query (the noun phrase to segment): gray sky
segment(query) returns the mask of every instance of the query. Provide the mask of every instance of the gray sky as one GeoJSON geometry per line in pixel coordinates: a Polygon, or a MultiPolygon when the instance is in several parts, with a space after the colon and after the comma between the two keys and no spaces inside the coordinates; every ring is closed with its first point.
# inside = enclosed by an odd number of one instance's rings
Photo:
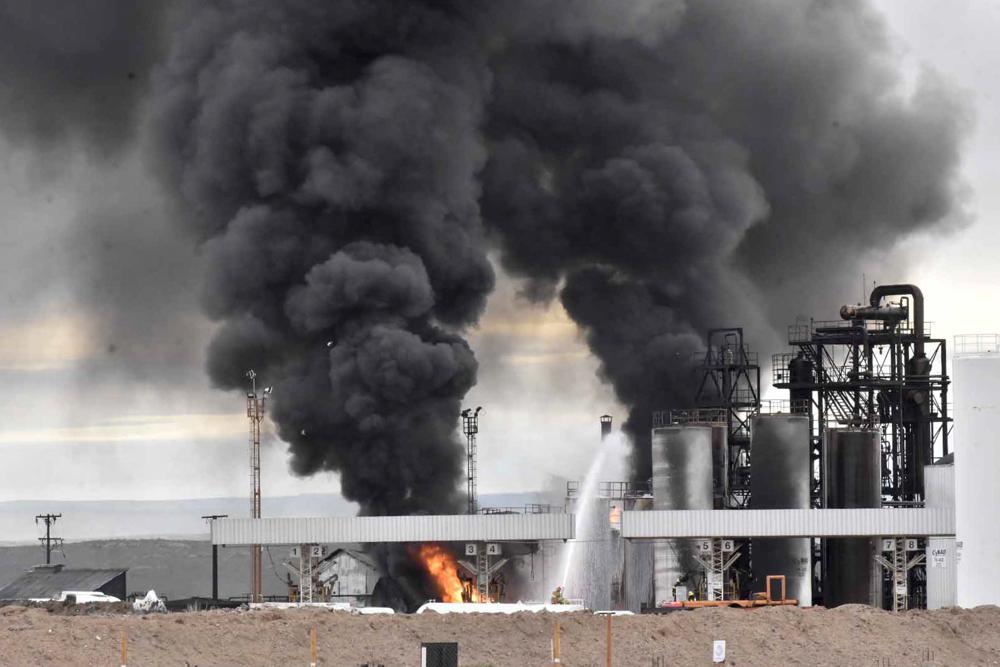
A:
{"type": "MultiPolygon", "coordinates": [[[[204,348],[213,326],[197,312],[197,264],[191,251],[165,230],[170,212],[138,150],[129,150],[111,159],[92,156],[72,144],[40,155],[31,144],[0,145],[0,199],[4,204],[0,250],[0,373],[7,400],[0,402],[0,499],[155,499],[245,495],[248,484],[246,425],[242,395],[211,390],[202,369],[204,348]],[[142,224],[127,239],[106,236],[110,219],[125,214],[142,224]],[[114,301],[135,303],[124,324],[102,304],[111,290],[119,291],[114,301]],[[115,334],[123,325],[142,332],[146,344],[123,347],[115,334]],[[155,280],[129,281],[129,275],[155,276],[155,280]]],[[[1000,331],[995,289],[1000,273],[994,258],[1000,255],[996,216],[1000,211],[1000,191],[989,181],[1000,169],[1000,102],[993,72],[1000,70],[1000,53],[994,38],[1000,31],[1000,4],[986,1],[877,0],[910,79],[928,65],[965,92],[976,118],[964,150],[963,173],[968,186],[968,227],[949,238],[914,238],[892,260],[904,275],[871,266],[869,280],[917,282],[924,290],[935,336],[1000,331]]],[[[469,336],[480,360],[479,384],[468,394],[468,405],[483,405],[480,442],[481,492],[540,490],[558,484],[557,477],[580,477],[597,445],[597,416],[607,411],[620,419],[624,411],[597,377],[597,365],[559,304],[535,308],[516,298],[517,284],[502,276],[481,323],[469,336]]],[[[265,496],[337,491],[337,478],[329,473],[303,479],[288,473],[283,445],[271,438],[265,448],[263,488],[265,496]]],[[[834,318],[838,304],[816,318],[834,318]]],[[[762,350],[762,358],[780,350],[762,350]]]]}

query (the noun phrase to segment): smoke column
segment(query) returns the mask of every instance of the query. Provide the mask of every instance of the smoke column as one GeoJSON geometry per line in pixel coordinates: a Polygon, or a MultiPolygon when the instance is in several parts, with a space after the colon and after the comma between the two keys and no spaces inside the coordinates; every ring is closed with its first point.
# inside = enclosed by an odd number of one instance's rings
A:
{"type": "Polygon", "coordinates": [[[471,349],[456,332],[478,319],[494,280],[483,237],[476,177],[486,156],[479,128],[488,77],[470,31],[432,3],[319,3],[301,2],[196,3],[190,6],[169,58],[156,77],[155,108],[162,172],[187,203],[192,230],[203,240],[207,275],[203,296],[205,311],[222,324],[209,349],[209,374],[223,388],[245,387],[249,367],[274,388],[271,415],[290,450],[292,468],[302,475],[325,469],[340,472],[343,494],[371,514],[454,510],[462,459],[455,428],[461,398],[475,382],[477,365],[471,349]]]}
{"type": "Polygon", "coordinates": [[[476,361],[460,333],[477,320],[494,280],[485,252],[498,247],[504,270],[525,280],[525,295],[540,302],[558,298],[583,331],[606,379],[632,411],[626,426],[634,440],[633,474],[647,478],[649,412],[691,401],[685,360],[709,326],[742,325],[768,341],[792,314],[787,303],[826,307],[852,293],[854,268],[872,253],[886,253],[906,235],[956,220],[955,175],[964,120],[956,97],[927,73],[904,95],[879,17],[863,2],[588,1],[373,2],[199,3],[184,8],[168,59],[156,75],[153,108],[161,173],[185,203],[206,259],[204,307],[221,325],[210,349],[209,372],[218,387],[241,388],[250,366],[275,387],[273,415],[297,472],[340,471],[344,493],[369,513],[453,510],[461,459],[455,432],[461,398],[475,381],[476,361]]]}
{"type": "Polygon", "coordinates": [[[630,3],[622,16],[600,17],[600,3],[525,3],[505,18],[524,39],[508,40],[490,59],[495,78],[488,130],[493,148],[484,175],[484,213],[503,251],[504,268],[528,279],[527,295],[540,300],[558,298],[583,330],[605,377],[631,412],[624,426],[634,440],[633,473],[639,480],[650,477],[649,432],[651,410],[690,405],[694,391],[684,367],[708,327],[745,326],[758,347],[777,349],[780,330],[799,313],[832,313],[836,303],[856,294],[857,266],[874,253],[885,253],[907,235],[956,219],[955,178],[964,119],[955,97],[926,72],[910,95],[902,94],[881,21],[864,2],[752,2],[630,3]]]}

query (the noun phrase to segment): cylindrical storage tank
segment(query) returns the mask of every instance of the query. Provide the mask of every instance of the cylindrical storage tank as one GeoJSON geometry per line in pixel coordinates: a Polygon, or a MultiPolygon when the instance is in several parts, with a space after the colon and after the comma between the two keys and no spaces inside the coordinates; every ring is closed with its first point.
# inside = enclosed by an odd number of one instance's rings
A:
{"type": "Polygon", "coordinates": [[[728,446],[728,429],[726,424],[712,424],[713,490],[713,509],[726,509],[728,482],[728,467],[729,463],[728,446]]]}
{"type": "MultiPolygon", "coordinates": [[[[824,444],[824,473],[823,477],[824,507],[834,509],[881,508],[881,462],[879,433],[870,429],[827,429],[824,444]]],[[[881,573],[874,559],[875,539],[863,538],[832,538],[824,540],[823,587],[824,605],[829,608],[850,603],[881,606],[881,573]]]]}
{"type": "Polygon", "coordinates": [[[955,427],[953,433],[954,443],[957,579],[956,605],[966,607],[1000,603],[1000,530],[997,525],[996,509],[1000,504],[1000,485],[997,481],[997,472],[1000,468],[1000,447],[997,442],[997,431],[1000,424],[1000,335],[959,336],[955,340],[957,353],[953,356],[955,427]]]}
{"type": "Polygon", "coordinates": [[[807,413],[811,411],[812,384],[815,383],[813,362],[801,352],[791,359],[788,366],[790,390],[791,413],[807,413]]]}
{"type": "MultiPolygon", "coordinates": [[[[652,458],[654,510],[670,510],[713,509],[713,477],[712,426],[683,425],[658,428],[652,430],[652,458]]],[[[687,578],[687,574],[700,572],[701,568],[694,557],[695,543],[689,539],[658,540],[655,550],[654,593],[656,605],[673,599],[673,588],[679,584],[691,590],[694,582],[687,578]]]]}
{"type": "MultiPolygon", "coordinates": [[[[751,509],[808,509],[810,505],[810,444],[809,417],[802,415],[775,414],[757,416],[752,421],[751,458],[751,509]]],[[[812,600],[811,540],[807,538],[754,538],[751,543],[751,563],[753,571],[755,591],[765,591],[767,575],[784,575],[786,579],[786,595],[799,601],[799,606],[811,606],[812,600]]]]}
{"type": "MultiPolygon", "coordinates": [[[[915,497],[923,498],[925,494],[923,473],[925,466],[932,463],[931,438],[931,424],[926,421],[920,421],[915,426],[912,440],[908,440],[906,482],[906,490],[915,497]]],[[[915,357],[907,360],[906,369],[907,398],[904,407],[904,419],[917,419],[930,411],[930,394],[928,380],[932,364],[926,356],[915,357]]]]}
{"type": "MultiPolygon", "coordinates": [[[[641,612],[644,608],[654,604],[653,584],[654,578],[654,545],[650,542],[639,540],[624,540],[625,608],[636,613],[641,612]]],[[[653,510],[653,503],[651,498],[636,499],[631,511],[653,510]]]]}

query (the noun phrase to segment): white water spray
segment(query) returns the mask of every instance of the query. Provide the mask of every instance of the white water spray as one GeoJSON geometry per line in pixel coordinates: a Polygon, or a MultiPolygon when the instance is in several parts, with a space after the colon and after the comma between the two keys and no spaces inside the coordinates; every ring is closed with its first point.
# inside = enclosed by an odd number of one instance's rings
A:
{"type": "Polygon", "coordinates": [[[578,541],[586,538],[587,529],[591,523],[591,515],[596,505],[593,501],[597,494],[601,472],[608,447],[608,440],[604,440],[601,445],[579,489],[576,501],[575,522],[575,539],[569,541],[565,554],[561,579],[561,584],[565,589],[575,560],[578,541]]]}
{"type": "Polygon", "coordinates": [[[563,556],[560,582],[566,597],[574,599],[582,599],[589,605],[602,603],[610,594],[611,559],[610,546],[610,526],[608,514],[608,504],[598,497],[601,478],[619,479],[623,473],[626,445],[623,434],[617,433],[608,436],[602,442],[579,489],[575,504],[575,539],[568,541],[563,556]]]}

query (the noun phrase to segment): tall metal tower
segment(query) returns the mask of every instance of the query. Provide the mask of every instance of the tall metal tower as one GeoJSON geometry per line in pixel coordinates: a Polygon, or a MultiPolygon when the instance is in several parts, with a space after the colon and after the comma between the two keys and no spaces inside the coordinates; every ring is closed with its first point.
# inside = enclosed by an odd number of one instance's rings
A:
{"type": "MultiPolygon", "coordinates": [[[[251,390],[247,395],[247,414],[249,421],[250,467],[252,484],[251,499],[251,518],[261,518],[261,496],[260,435],[261,423],[264,419],[266,398],[271,393],[271,387],[265,387],[262,396],[258,396],[256,388],[256,372],[251,369],[245,374],[250,381],[251,390]]],[[[251,602],[262,602],[262,550],[260,545],[251,545],[251,591],[250,596],[251,602]]]]}
{"type": "Polygon", "coordinates": [[[728,488],[726,492],[729,507],[744,508],[748,506],[750,491],[750,424],[752,415],[760,409],[760,371],[757,354],[745,343],[742,328],[721,328],[708,330],[706,350],[702,358],[696,359],[701,377],[695,397],[695,406],[701,409],[718,410],[727,427],[728,457],[728,488]]]}
{"type": "Polygon", "coordinates": [[[476,438],[478,431],[478,415],[482,409],[481,405],[474,410],[467,408],[461,412],[463,431],[467,439],[467,483],[468,513],[475,515],[478,511],[476,453],[477,453],[476,438]]]}
{"type": "MultiPolygon", "coordinates": [[[[789,390],[792,403],[802,405],[801,413],[811,416],[811,450],[814,506],[821,507],[833,491],[853,482],[827,477],[825,439],[832,429],[860,429],[876,433],[881,443],[881,505],[918,506],[924,502],[924,466],[950,453],[949,379],[946,340],[931,336],[931,323],[924,320],[924,294],[912,284],[875,285],[866,304],[844,305],[837,321],[813,321],[793,325],[788,328],[788,341],[797,351],[773,356],[773,386],[789,390]]],[[[896,551],[901,536],[885,536],[892,545],[893,559],[878,557],[886,571],[883,578],[883,608],[895,609],[926,606],[926,565],[918,559],[908,560],[903,545],[896,551]]],[[[924,541],[918,540],[919,550],[924,550],[924,541]]]]}
{"type": "Polygon", "coordinates": [[[882,448],[882,502],[920,502],[924,493],[923,466],[950,452],[949,442],[948,377],[946,340],[930,337],[930,323],[924,320],[924,298],[918,287],[904,284],[875,286],[866,306],[844,305],[840,320],[790,325],[788,341],[798,352],[773,355],[774,387],[791,389],[793,402],[804,403],[813,420],[813,445],[814,503],[819,506],[822,496],[822,443],[826,429],[838,427],[872,429],[880,432],[882,448]],[[888,302],[888,297],[897,297],[897,302],[888,302]]]}

